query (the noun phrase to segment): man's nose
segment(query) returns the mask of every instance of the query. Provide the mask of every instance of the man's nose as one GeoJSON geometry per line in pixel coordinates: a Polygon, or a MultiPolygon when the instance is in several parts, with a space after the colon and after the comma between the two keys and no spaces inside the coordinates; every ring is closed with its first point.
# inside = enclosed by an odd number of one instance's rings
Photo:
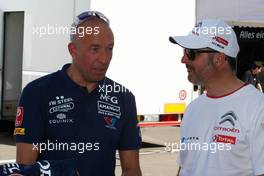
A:
{"type": "Polygon", "coordinates": [[[185,55],[187,54],[184,54],[181,59],[181,63],[186,64],[189,60],[189,58],[185,55]]]}

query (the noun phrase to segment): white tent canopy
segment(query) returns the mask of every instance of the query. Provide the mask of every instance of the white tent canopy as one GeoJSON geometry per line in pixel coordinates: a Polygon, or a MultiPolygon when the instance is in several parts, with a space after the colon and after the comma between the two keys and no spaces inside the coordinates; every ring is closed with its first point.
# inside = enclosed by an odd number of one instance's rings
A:
{"type": "Polygon", "coordinates": [[[231,24],[229,25],[238,26],[243,26],[260,27],[264,27],[264,0],[220,0],[222,1],[214,0],[196,0],[196,20],[198,21],[202,19],[208,19],[213,18],[222,19],[227,21],[231,24]]]}

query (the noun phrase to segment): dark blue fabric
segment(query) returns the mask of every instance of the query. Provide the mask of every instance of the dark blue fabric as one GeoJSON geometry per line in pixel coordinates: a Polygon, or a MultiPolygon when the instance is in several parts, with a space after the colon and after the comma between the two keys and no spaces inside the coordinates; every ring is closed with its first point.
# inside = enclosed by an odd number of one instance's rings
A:
{"type": "Polygon", "coordinates": [[[75,160],[61,160],[51,161],[43,160],[31,165],[23,165],[15,163],[11,163],[0,165],[0,176],[13,176],[11,175],[18,176],[38,176],[42,174],[42,175],[47,176],[77,176],[78,170],[77,172],[76,167],[74,161],[75,160]]]}
{"type": "Polygon", "coordinates": [[[67,76],[66,69],[71,65],[67,64],[59,71],[36,80],[28,84],[24,89],[20,99],[19,106],[23,108],[23,120],[22,125],[17,127],[25,130],[25,134],[16,134],[16,142],[22,142],[31,143],[41,152],[38,160],[60,160],[72,158],[76,159],[77,164],[80,175],[107,176],[114,175],[115,163],[115,155],[116,149],[123,150],[130,150],[139,149],[141,145],[141,139],[137,125],[135,99],[132,93],[121,85],[105,77],[94,91],[88,93],[87,89],[76,84],[67,76]],[[41,151],[40,149],[47,149],[41,151]]]}
{"type": "Polygon", "coordinates": [[[14,175],[15,176],[15,175],[18,176],[23,176],[20,168],[18,164],[16,163],[10,163],[6,164],[0,165],[0,176],[8,176],[12,175],[10,176],[14,175]]]}

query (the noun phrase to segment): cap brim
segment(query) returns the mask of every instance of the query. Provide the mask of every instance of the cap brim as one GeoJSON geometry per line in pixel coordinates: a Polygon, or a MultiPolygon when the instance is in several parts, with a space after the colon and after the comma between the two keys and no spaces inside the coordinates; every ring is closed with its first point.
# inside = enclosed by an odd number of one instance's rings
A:
{"type": "Polygon", "coordinates": [[[189,35],[187,36],[176,36],[172,37],[174,36],[169,37],[169,41],[175,44],[177,44],[184,48],[193,49],[199,49],[208,47],[208,43],[206,42],[207,43],[203,42],[206,40],[201,40],[201,37],[193,36],[194,35],[189,35]]]}

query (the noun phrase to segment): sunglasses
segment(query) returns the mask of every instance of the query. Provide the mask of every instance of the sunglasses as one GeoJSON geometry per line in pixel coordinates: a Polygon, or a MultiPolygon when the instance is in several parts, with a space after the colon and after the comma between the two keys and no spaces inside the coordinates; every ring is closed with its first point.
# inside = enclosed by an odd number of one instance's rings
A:
{"type": "Polygon", "coordinates": [[[73,26],[78,27],[78,25],[79,25],[86,20],[91,17],[96,17],[104,21],[108,24],[110,23],[110,21],[103,13],[96,11],[88,11],[84,12],[77,16],[76,20],[74,21],[73,26]]]}
{"type": "Polygon", "coordinates": [[[218,53],[218,51],[212,50],[207,50],[193,49],[189,49],[185,48],[184,51],[184,52],[190,61],[194,61],[197,53],[218,53]]]}

